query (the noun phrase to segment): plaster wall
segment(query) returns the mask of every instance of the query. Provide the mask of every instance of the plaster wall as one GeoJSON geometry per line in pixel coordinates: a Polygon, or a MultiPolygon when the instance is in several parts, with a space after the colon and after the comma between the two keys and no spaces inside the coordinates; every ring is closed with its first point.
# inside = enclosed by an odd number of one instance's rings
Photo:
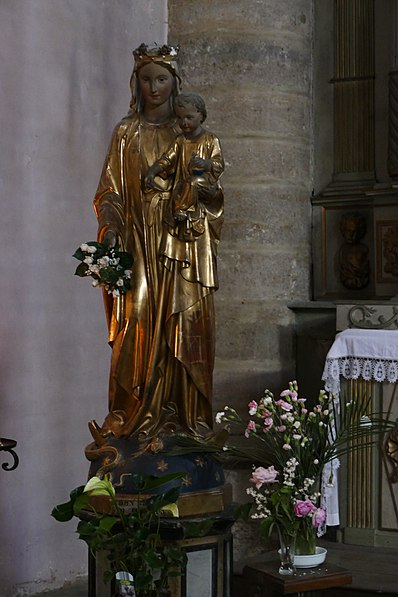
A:
{"type": "MultiPolygon", "coordinates": [[[[169,0],[169,42],[181,44],[180,63],[184,89],[202,93],[209,109],[205,126],[220,136],[226,162],[226,169],[223,179],[225,191],[225,221],[219,252],[220,290],[216,293],[217,336],[214,411],[222,410],[226,403],[245,413],[248,401],[262,395],[266,387],[276,391],[283,389],[295,374],[294,351],[294,317],[287,305],[294,300],[308,300],[310,296],[310,264],[311,192],[313,187],[312,96],[313,1],[309,0],[204,0],[199,3],[188,0],[169,0]]],[[[235,525],[234,556],[238,559],[261,548],[257,530],[235,525]]],[[[237,498],[245,498],[240,490],[247,486],[249,473],[245,471],[232,477],[237,498]]]]}
{"type": "Polygon", "coordinates": [[[132,65],[131,51],[143,41],[165,43],[167,34],[166,0],[0,0],[0,192],[2,211],[0,222],[1,253],[0,316],[0,437],[15,438],[21,465],[13,472],[0,471],[0,597],[24,596],[61,585],[87,573],[87,556],[85,546],[74,535],[75,523],[62,524],[49,517],[53,505],[67,500],[70,489],[85,482],[88,468],[83,449],[90,441],[86,422],[93,418],[102,419],[106,411],[109,352],[106,341],[106,328],[100,292],[92,288],[89,282],[72,276],[77,263],[71,256],[79,243],[96,238],[96,222],[92,207],[92,201],[113,126],[127,112],[130,98],[129,81],[132,65]]]}

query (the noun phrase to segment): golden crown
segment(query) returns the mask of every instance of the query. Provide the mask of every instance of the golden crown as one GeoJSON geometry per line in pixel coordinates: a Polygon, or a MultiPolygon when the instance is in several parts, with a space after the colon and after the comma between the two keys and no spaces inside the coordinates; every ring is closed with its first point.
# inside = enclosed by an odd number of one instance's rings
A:
{"type": "Polygon", "coordinates": [[[179,46],[171,46],[165,44],[161,46],[156,45],[151,47],[143,43],[137,48],[133,52],[135,63],[135,71],[144,64],[151,62],[166,62],[170,63],[176,60],[177,56],[178,56],[179,46]]]}

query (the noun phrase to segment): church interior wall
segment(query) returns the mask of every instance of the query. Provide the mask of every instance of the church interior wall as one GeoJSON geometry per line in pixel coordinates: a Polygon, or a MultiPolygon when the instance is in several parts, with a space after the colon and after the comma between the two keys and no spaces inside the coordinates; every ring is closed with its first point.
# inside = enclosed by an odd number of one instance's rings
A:
{"type": "MultiPolygon", "coordinates": [[[[143,41],[179,43],[184,89],[201,92],[206,101],[209,115],[206,125],[220,137],[227,163],[223,181],[226,198],[226,216],[219,252],[220,289],[216,296],[217,322],[217,351],[213,411],[227,404],[242,408],[266,388],[282,389],[295,373],[293,315],[287,304],[310,297],[310,196],[313,185],[312,43],[313,9],[312,0],[230,0],[210,1],[171,0],[163,1],[32,0],[28,3],[2,2],[0,8],[1,86],[1,194],[6,210],[2,219],[3,281],[1,288],[1,436],[16,438],[20,465],[14,472],[1,472],[0,596],[27,595],[57,586],[86,574],[86,550],[74,534],[74,523],[61,525],[49,517],[53,505],[67,499],[69,490],[84,481],[88,469],[83,450],[88,441],[87,421],[105,416],[109,354],[100,293],[72,275],[76,265],[71,255],[79,243],[93,239],[97,230],[91,204],[112,128],[128,109],[131,50],[143,41]]],[[[247,548],[260,549],[250,528],[237,529],[236,556],[247,548]]],[[[231,476],[237,497],[246,484],[246,474],[231,476]]]]}
{"type": "Polygon", "coordinates": [[[130,98],[129,80],[133,63],[131,51],[142,42],[143,31],[149,40],[167,41],[166,2],[155,0],[119,0],[110,2],[93,0],[30,0],[24,3],[7,0],[0,3],[0,154],[0,189],[3,212],[1,220],[2,280],[0,287],[2,314],[0,321],[0,389],[1,437],[17,439],[18,469],[7,472],[0,468],[0,597],[22,596],[57,587],[87,573],[87,550],[75,533],[75,522],[60,524],[50,517],[52,506],[67,500],[71,489],[85,482],[88,470],[83,448],[91,441],[86,422],[106,414],[109,357],[106,326],[101,294],[88,281],[72,276],[78,263],[72,255],[79,244],[95,238],[97,227],[92,202],[113,127],[128,110],[130,98]]]}

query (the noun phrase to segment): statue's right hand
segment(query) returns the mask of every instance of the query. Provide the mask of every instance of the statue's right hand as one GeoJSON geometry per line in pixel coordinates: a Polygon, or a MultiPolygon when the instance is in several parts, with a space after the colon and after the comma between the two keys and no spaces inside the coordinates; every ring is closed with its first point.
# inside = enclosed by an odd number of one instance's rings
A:
{"type": "Polygon", "coordinates": [[[103,243],[109,248],[114,248],[116,245],[117,238],[115,233],[111,230],[108,230],[105,235],[103,239],[103,243]]]}
{"type": "Polygon", "coordinates": [[[156,190],[154,191],[159,191],[163,192],[164,189],[160,186],[154,181],[154,176],[152,177],[145,177],[144,182],[144,190],[147,191],[156,190]]]}
{"type": "Polygon", "coordinates": [[[154,187],[154,175],[150,173],[146,173],[148,174],[144,177],[144,188],[149,189],[150,189],[154,187]]]}
{"type": "Polygon", "coordinates": [[[150,189],[158,190],[162,191],[163,190],[155,181],[155,177],[160,173],[162,169],[159,165],[155,163],[148,169],[144,177],[144,189],[147,190],[152,190],[150,189]]]}

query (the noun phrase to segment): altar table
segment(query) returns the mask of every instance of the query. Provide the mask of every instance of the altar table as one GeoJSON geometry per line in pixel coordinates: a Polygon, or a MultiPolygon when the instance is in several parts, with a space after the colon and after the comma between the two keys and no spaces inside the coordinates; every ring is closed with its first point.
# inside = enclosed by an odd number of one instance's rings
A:
{"type": "MultiPolygon", "coordinates": [[[[324,382],[326,390],[333,394],[338,408],[341,400],[349,402],[353,400],[371,400],[369,406],[370,412],[383,412],[393,420],[398,414],[398,329],[373,329],[349,328],[338,333],[327,355],[322,378],[324,382]]],[[[349,543],[371,545],[398,546],[398,488],[392,479],[398,467],[385,450],[370,446],[365,443],[364,447],[349,456],[344,467],[343,491],[340,491],[340,503],[343,510],[343,525],[344,542],[349,543]]],[[[328,515],[328,524],[339,524],[339,511],[337,485],[329,491],[325,499],[328,515]],[[329,523],[329,513],[334,521],[329,523]]],[[[330,471],[325,466],[324,479],[329,477],[330,471]]],[[[337,461],[330,466],[337,468],[339,463],[337,461]]]]}
{"type": "Polygon", "coordinates": [[[361,378],[366,381],[396,383],[398,379],[398,330],[388,330],[358,329],[354,328],[345,330],[337,334],[334,342],[327,355],[322,379],[325,383],[325,389],[338,396],[340,389],[340,379],[355,380],[361,378]]]}

